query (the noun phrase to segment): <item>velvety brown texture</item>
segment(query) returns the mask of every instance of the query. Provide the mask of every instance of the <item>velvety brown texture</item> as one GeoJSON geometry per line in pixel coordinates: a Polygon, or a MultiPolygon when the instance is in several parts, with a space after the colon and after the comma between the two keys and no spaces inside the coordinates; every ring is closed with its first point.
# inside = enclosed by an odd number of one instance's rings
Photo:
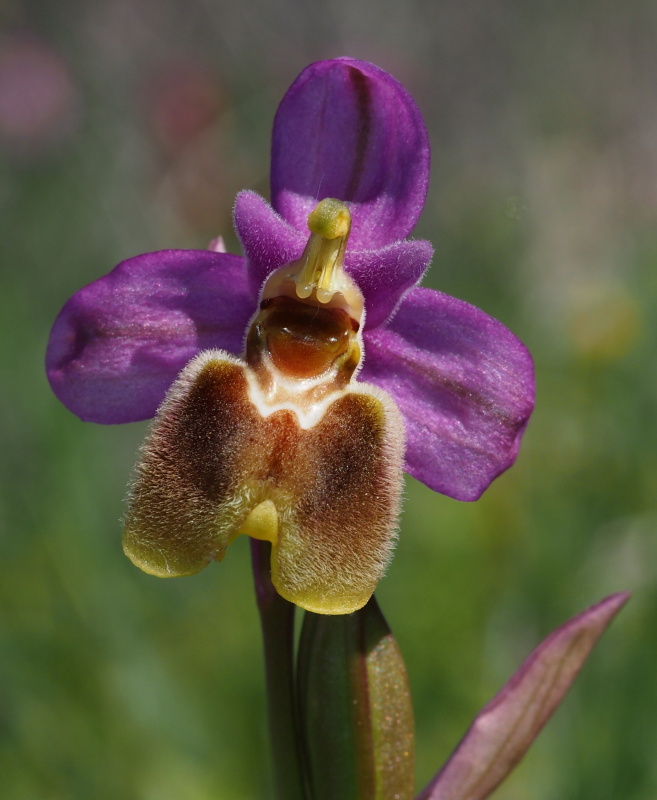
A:
{"type": "Polygon", "coordinates": [[[184,370],[158,415],[143,450],[129,506],[124,543],[127,554],[144,570],[160,576],[193,574],[214,558],[220,559],[251,509],[266,499],[276,504],[279,521],[278,541],[272,551],[272,578],[279,593],[303,607],[326,613],[348,613],[366,602],[381,576],[394,544],[394,531],[399,503],[403,449],[401,422],[394,404],[382,393],[359,384],[359,390],[336,397],[313,428],[303,430],[293,409],[281,409],[264,418],[249,399],[245,366],[219,351],[201,355],[184,370]]]}

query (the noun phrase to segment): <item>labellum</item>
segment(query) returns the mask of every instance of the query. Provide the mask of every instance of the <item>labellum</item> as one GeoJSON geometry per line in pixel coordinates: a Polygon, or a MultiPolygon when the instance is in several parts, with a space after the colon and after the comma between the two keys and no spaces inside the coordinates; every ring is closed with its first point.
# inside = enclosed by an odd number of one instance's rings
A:
{"type": "Polygon", "coordinates": [[[195,574],[213,560],[221,560],[232,540],[241,533],[272,542],[272,581],[280,595],[308,610],[326,614],[345,614],[362,607],[372,594],[391,556],[400,501],[404,447],[403,423],[395,404],[382,389],[355,381],[362,358],[361,329],[365,316],[362,293],[342,268],[351,216],[345,204],[327,197],[307,218],[311,235],[301,259],[273,271],[262,288],[259,307],[248,329],[243,360],[219,350],[204,351],[190,362],[173,385],[158,412],[141,453],[126,515],[124,551],[143,571],[163,577],[195,574]]]}

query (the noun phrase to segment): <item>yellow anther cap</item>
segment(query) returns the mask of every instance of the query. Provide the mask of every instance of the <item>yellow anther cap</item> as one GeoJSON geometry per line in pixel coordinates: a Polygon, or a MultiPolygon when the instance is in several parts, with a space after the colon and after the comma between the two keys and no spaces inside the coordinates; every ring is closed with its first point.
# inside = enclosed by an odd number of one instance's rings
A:
{"type": "Polygon", "coordinates": [[[308,216],[308,227],[311,233],[318,235],[330,240],[341,237],[345,238],[349,235],[351,226],[351,215],[346,205],[340,201],[332,198],[324,198],[308,216]]]}

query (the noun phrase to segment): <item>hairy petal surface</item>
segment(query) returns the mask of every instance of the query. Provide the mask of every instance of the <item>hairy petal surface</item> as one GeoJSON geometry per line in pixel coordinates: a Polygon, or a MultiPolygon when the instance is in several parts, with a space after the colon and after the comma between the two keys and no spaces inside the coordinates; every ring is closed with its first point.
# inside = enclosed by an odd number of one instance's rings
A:
{"type": "Polygon", "coordinates": [[[429,242],[421,240],[408,241],[404,240],[376,250],[364,251],[348,251],[345,260],[346,270],[356,282],[365,299],[366,314],[365,329],[375,328],[383,324],[394,312],[406,291],[417,284],[427,269],[433,255],[433,247],[429,242]]]}
{"type": "Polygon", "coordinates": [[[611,596],[571,619],[555,631],[535,649],[507,684],[477,716],[467,733],[446,764],[416,800],[485,800],[520,760],[565,695],[598,640],[613,618],[627,601],[630,594],[622,593],[611,596]]]}
{"type": "Polygon", "coordinates": [[[246,190],[238,193],[234,208],[234,223],[237,234],[241,242],[247,262],[248,275],[251,287],[257,293],[270,273],[275,269],[299,259],[302,254],[309,236],[307,225],[302,233],[287,222],[278,214],[265,199],[253,191],[246,190]]]}
{"type": "Polygon", "coordinates": [[[394,317],[386,326],[364,334],[366,358],[360,379],[382,386],[393,398],[404,415],[407,435],[406,470],[431,488],[459,500],[476,500],[496,476],[511,466],[516,457],[521,437],[534,405],[534,373],[532,359],[524,345],[503,325],[470,304],[429,289],[415,288],[408,292],[394,317]]]}
{"type": "MultiPolygon", "coordinates": [[[[396,407],[383,392],[360,384],[357,391],[348,392],[330,404],[319,424],[276,446],[277,460],[282,458],[283,446],[287,444],[285,481],[295,510],[288,519],[281,513],[280,542],[272,550],[272,583],[282,596],[309,611],[321,614],[349,614],[362,607],[371,596],[391,557],[396,540],[396,529],[402,484],[403,426],[396,407]]],[[[273,422],[280,412],[268,418],[273,422]]]]}
{"type": "MultiPolygon", "coordinates": [[[[403,240],[372,251],[348,249],[345,259],[346,270],[356,282],[364,296],[367,313],[365,323],[365,329],[379,326],[394,312],[404,293],[418,282],[428,267],[433,254],[431,243],[422,240],[410,241],[403,240]]],[[[238,193],[234,211],[235,226],[246,256],[250,285],[255,292],[259,290],[267,277],[274,269],[300,259],[309,236],[307,224],[304,235],[284,220],[261,196],[250,190],[238,193]]]]}
{"type": "Polygon", "coordinates": [[[238,500],[243,467],[240,450],[253,421],[249,415],[250,405],[245,395],[241,363],[221,351],[212,351],[200,355],[188,364],[172,386],[157,414],[142,448],[130,494],[123,539],[124,552],[141,570],[159,577],[174,577],[195,574],[214,559],[221,560],[249,510],[238,500]]]}
{"type": "Polygon", "coordinates": [[[345,58],[314,63],[303,71],[285,95],[275,117],[272,146],[271,185],[273,207],[297,229],[305,231],[306,219],[318,201],[326,197],[334,197],[348,203],[352,214],[351,244],[355,249],[377,248],[403,238],[412,230],[421,212],[427,191],[430,160],[428,138],[419,109],[402,85],[381,69],[367,62],[345,58]]]}
{"type": "Polygon", "coordinates": [[[213,559],[221,560],[229,543],[241,532],[272,541],[272,582],[280,595],[308,610],[328,614],[349,614],[367,603],[392,554],[402,481],[403,427],[396,407],[380,390],[366,387],[344,394],[329,404],[319,422],[307,429],[301,428],[295,411],[286,407],[263,417],[249,396],[249,367],[221,351],[203,352],[186,366],[158,412],[142,452],[130,498],[124,534],[124,551],[144,571],[165,578],[197,573],[213,559]]]}
{"type": "Polygon", "coordinates": [[[255,309],[256,295],[249,286],[243,258],[218,252],[169,250],[138,256],[123,262],[107,275],[77,292],[64,306],[53,326],[46,356],[48,377],[55,393],[66,406],[83,420],[107,424],[131,422],[152,417],[178,373],[199,350],[218,347],[236,354],[241,353],[244,330],[255,309]]]}

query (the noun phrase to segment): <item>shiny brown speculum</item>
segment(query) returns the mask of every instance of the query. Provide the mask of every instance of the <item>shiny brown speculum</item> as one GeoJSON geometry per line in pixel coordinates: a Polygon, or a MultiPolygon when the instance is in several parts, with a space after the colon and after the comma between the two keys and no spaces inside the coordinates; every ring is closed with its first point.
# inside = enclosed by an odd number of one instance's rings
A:
{"type": "Polygon", "coordinates": [[[360,325],[343,309],[322,307],[318,304],[310,304],[288,297],[278,297],[263,301],[259,314],[252,324],[247,343],[246,361],[252,366],[261,358],[263,344],[266,349],[274,367],[290,377],[298,379],[312,379],[324,374],[340,360],[338,368],[351,369],[351,373],[345,376],[348,381],[359,361],[351,351],[360,325]],[[345,364],[345,356],[350,357],[349,363],[345,364]]]}

